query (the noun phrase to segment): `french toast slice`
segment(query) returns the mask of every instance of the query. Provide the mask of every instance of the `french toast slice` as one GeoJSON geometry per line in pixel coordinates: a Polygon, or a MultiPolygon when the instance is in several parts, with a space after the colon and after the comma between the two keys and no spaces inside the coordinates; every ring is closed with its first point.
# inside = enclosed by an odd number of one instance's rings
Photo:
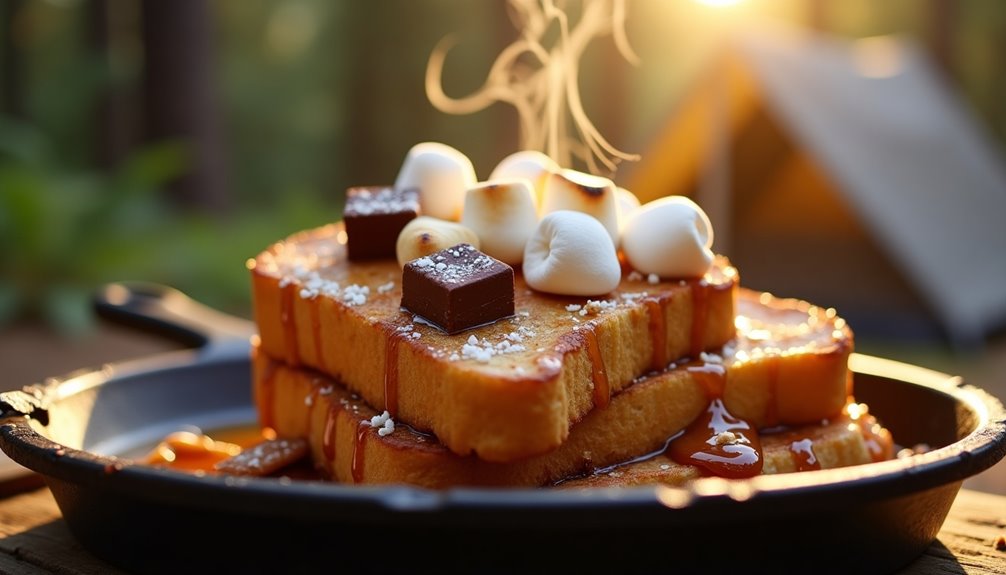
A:
{"type": "MultiPolygon", "coordinates": [[[[853,419],[845,412],[836,418],[818,423],[799,426],[761,436],[762,451],[764,462],[761,474],[767,475],[846,467],[891,459],[894,453],[893,436],[871,416],[853,419]]],[[[622,463],[591,471],[585,475],[576,475],[544,485],[565,488],[628,487],[660,483],[679,487],[692,480],[707,476],[700,467],[679,463],[671,458],[663,449],[622,463]]],[[[358,462],[358,470],[364,463],[358,462]]]]}
{"type": "Polygon", "coordinates": [[[796,424],[815,422],[840,414],[851,391],[847,360],[852,348],[852,332],[834,313],[798,301],[778,299],[746,290],[739,290],[738,337],[717,354],[704,353],[696,360],[673,365],[668,369],[642,377],[612,396],[606,408],[593,410],[571,428],[567,440],[551,452],[508,463],[492,462],[470,455],[460,457],[436,438],[399,423],[390,434],[370,422],[381,412],[328,376],[303,368],[293,368],[256,349],[253,355],[254,395],[263,425],[271,426],[280,436],[307,438],[315,464],[337,481],[358,483],[403,483],[438,488],[457,485],[532,486],[547,485],[571,475],[580,475],[652,452],[696,419],[714,398],[721,398],[731,413],[760,428],[781,423],[796,424]],[[795,394],[801,399],[795,403],[784,395],[795,394]]]}
{"type": "MultiPolygon", "coordinates": [[[[767,475],[846,467],[891,459],[894,455],[894,442],[890,432],[881,426],[874,417],[864,410],[865,405],[852,402],[854,417],[845,410],[841,415],[818,424],[810,424],[760,435],[764,464],[761,473],[767,475]]],[[[675,486],[681,486],[692,480],[705,476],[702,469],[697,466],[679,463],[663,451],[622,464],[609,467],[584,476],[575,477],[559,482],[557,488],[576,488],[625,487],[659,483],[675,486]]]]}
{"type": "Polygon", "coordinates": [[[395,261],[349,262],[346,256],[346,235],[342,225],[335,224],[299,233],[273,245],[250,262],[255,316],[263,353],[290,366],[306,366],[333,376],[366,401],[419,430],[435,434],[443,445],[459,455],[473,454],[486,461],[509,462],[553,451],[567,439],[570,427],[644,373],[663,369],[672,361],[723,346],[735,336],[734,317],[739,274],[720,256],[703,279],[652,283],[634,273],[626,275],[617,289],[596,302],[582,297],[557,297],[530,290],[518,272],[515,278],[515,316],[456,335],[448,335],[400,307],[402,271],[395,261]]]}

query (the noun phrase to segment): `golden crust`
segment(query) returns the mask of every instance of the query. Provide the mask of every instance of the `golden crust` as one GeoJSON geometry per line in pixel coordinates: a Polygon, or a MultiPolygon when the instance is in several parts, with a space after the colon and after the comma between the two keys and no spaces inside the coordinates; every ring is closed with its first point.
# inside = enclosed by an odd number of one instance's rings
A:
{"type": "Polygon", "coordinates": [[[335,377],[371,404],[391,411],[397,419],[434,434],[453,452],[503,463],[553,451],[567,439],[570,427],[641,375],[677,359],[722,346],[735,336],[734,319],[738,286],[737,272],[721,257],[703,280],[651,283],[625,278],[618,288],[584,315],[568,306],[587,306],[587,299],[551,296],[530,290],[518,272],[515,279],[516,316],[451,337],[400,309],[401,271],[394,260],[355,264],[346,261],[343,229],[336,224],[300,233],[267,249],[250,263],[255,315],[263,353],[290,366],[306,366],[335,377]],[[353,302],[364,286],[370,292],[353,302]],[[475,347],[465,347],[471,337],[477,338],[475,347]]]}
{"type": "MultiPolygon", "coordinates": [[[[366,483],[404,483],[438,488],[456,485],[506,485],[539,486],[622,462],[660,448],[666,440],[692,422],[707,406],[711,394],[720,394],[731,413],[761,427],[778,423],[801,424],[839,415],[849,394],[846,362],[852,346],[851,333],[833,313],[791,300],[780,300],[742,290],[739,302],[739,337],[718,352],[637,380],[613,396],[606,407],[592,410],[570,429],[567,440],[549,452],[505,464],[453,453],[434,436],[422,434],[400,424],[391,435],[381,436],[378,430],[363,423],[378,414],[368,403],[328,377],[304,368],[293,368],[256,349],[253,364],[256,402],[264,420],[282,436],[308,438],[315,462],[339,481],[366,483]],[[795,407],[783,395],[799,392],[802,402],[795,407]]],[[[487,431],[492,431],[492,418],[486,418],[487,431]]],[[[513,421],[512,426],[531,422],[513,421]]]]}

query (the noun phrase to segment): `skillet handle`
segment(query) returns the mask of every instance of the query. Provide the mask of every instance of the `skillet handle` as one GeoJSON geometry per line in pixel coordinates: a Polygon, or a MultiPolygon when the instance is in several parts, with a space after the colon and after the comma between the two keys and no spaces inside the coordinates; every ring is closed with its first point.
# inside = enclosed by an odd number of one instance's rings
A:
{"type": "Polygon", "coordinates": [[[157,283],[121,282],[106,285],[95,295],[94,306],[99,316],[117,323],[135,327],[176,340],[190,347],[201,348],[225,342],[239,340],[246,343],[256,331],[254,324],[247,320],[220,312],[197,302],[178,290],[157,283]]]}
{"type": "Polygon", "coordinates": [[[48,412],[43,405],[41,398],[41,394],[37,392],[32,393],[28,393],[29,387],[22,391],[13,391],[0,393],[0,420],[10,417],[28,417],[36,420],[43,425],[48,425],[48,412]]]}

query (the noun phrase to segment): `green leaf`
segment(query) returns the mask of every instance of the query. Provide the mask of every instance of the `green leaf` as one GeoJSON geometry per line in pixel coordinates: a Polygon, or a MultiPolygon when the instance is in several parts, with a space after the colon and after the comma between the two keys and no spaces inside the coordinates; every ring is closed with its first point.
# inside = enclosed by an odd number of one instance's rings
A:
{"type": "Polygon", "coordinates": [[[43,313],[48,323],[53,326],[63,335],[72,336],[80,335],[93,329],[95,321],[92,305],[91,291],[77,286],[67,285],[52,285],[47,288],[42,301],[43,313]]]}
{"type": "Polygon", "coordinates": [[[45,186],[38,174],[22,166],[10,164],[0,164],[0,188],[3,192],[0,196],[0,236],[5,246],[14,246],[3,250],[0,260],[13,262],[20,261],[29,262],[38,256],[41,249],[47,216],[45,190],[45,186]]]}
{"type": "Polygon", "coordinates": [[[30,124],[8,117],[0,115],[0,160],[16,161],[21,163],[38,165],[42,164],[48,153],[48,143],[42,131],[30,124]]]}
{"type": "Polygon", "coordinates": [[[190,164],[190,154],[186,145],[180,141],[168,141],[151,145],[133,154],[117,172],[113,184],[116,189],[127,193],[134,192],[148,191],[171,180],[185,173],[190,164]]]}

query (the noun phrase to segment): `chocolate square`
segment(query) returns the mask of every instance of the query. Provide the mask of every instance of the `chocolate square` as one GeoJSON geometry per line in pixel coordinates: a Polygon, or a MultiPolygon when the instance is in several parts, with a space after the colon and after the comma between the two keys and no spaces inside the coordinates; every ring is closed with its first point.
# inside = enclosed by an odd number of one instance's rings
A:
{"type": "Polygon", "coordinates": [[[343,219],[346,228],[348,256],[350,260],[368,260],[395,257],[397,238],[403,227],[419,214],[419,190],[415,188],[400,189],[391,187],[374,186],[372,187],[356,187],[348,189],[343,219]]]}
{"type": "Polygon", "coordinates": [[[437,325],[450,335],[514,315],[514,271],[510,266],[482,252],[468,244],[460,244],[408,262],[403,269],[401,306],[437,325]]]}

